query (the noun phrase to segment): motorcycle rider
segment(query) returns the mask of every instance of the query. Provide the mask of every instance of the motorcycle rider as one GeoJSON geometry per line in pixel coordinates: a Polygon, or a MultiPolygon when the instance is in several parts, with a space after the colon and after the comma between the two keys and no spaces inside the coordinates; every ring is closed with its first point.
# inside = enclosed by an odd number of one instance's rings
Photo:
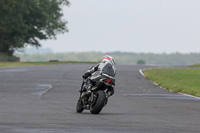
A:
{"type": "MultiPolygon", "coordinates": [[[[85,90],[83,90],[84,94],[83,92],[82,97],[86,97],[90,95],[93,87],[94,86],[98,83],[102,76],[102,74],[106,74],[112,77],[115,77],[116,73],[116,68],[114,67],[115,63],[115,61],[113,57],[109,55],[105,55],[102,60],[103,61],[95,66],[93,66],[88,70],[86,72],[82,77],[82,78],[87,79],[87,86],[85,90]]],[[[113,88],[109,90],[108,95],[111,96],[114,94],[114,85],[113,88]]]]}

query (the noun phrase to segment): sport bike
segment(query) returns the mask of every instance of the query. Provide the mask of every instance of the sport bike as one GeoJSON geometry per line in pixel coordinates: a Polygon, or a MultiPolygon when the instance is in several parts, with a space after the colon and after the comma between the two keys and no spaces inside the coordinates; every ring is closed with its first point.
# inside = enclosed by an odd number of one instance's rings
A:
{"type": "Polygon", "coordinates": [[[111,76],[106,74],[102,74],[101,78],[97,84],[96,85],[92,87],[91,92],[89,96],[84,96],[84,95],[87,91],[87,82],[88,78],[86,79],[83,78],[83,81],[81,87],[80,94],[76,107],[76,111],[81,114],[84,109],[89,110],[93,114],[99,114],[104,106],[106,105],[110,96],[110,91],[114,90],[115,80],[115,78],[111,76]]]}

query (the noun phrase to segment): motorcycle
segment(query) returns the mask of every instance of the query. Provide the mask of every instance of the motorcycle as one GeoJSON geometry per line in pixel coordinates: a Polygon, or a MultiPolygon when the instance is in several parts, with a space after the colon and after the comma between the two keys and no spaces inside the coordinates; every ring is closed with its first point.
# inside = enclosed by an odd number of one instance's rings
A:
{"type": "Polygon", "coordinates": [[[83,81],[81,86],[80,95],[77,103],[76,108],[77,113],[82,113],[84,109],[89,110],[93,114],[99,114],[104,106],[107,105],[108,99],[110,96],[110,91],[114,89],[115,82],[115,78],[111,76],[106,74],[102,74],[101,78],[98,83],[94,86],[93,86],[91,90],[91,94],[88,96],[84,96],[86,92],[87,82],[88,79],[84,79],[83,77],[83,81]]]}

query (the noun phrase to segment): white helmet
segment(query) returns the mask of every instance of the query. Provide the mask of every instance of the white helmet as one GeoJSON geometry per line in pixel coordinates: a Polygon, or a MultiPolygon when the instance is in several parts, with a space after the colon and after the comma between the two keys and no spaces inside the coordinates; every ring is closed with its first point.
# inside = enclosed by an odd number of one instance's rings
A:
{"type": "Polygon", "coordinates": [[[102,60],[103,64],[104,63],[108,61],[113,65],[115,64],[115,61],[113,57],[108,55],[105,55],[102,60]]]}

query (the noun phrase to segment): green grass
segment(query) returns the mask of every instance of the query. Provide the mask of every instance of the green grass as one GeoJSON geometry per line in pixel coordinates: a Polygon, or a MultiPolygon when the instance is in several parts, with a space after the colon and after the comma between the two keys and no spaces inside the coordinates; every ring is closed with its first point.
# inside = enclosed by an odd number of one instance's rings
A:
{"type": "Polygon", "coordinates": [[[152,69],[144,70],[145,77],[150,80],[157,83],[159,85],[157,86],[163,87],[174,92],[180,92],[190,94],[196,96],[200,96],[200,69],[173,69],[165,68],[161,68],[159,69],[152,69]]]}
{"type": "Polygon", "coordinates": [[[190,65],[190,67],[200,67],[200,64],[193,64],[195,65],[190,65]]]}
{"type": "Polygon", "coordinates": [[[0,67],[4,67],[15,66],[23,66],[38,65],[50,65],[65,64],[73,64],[71,63],[76,64],[74,63],[79,64],[77,63],[84,64],[95,64],[98,62],[85,62],[71,61],[68,61],[64,62],[0,62],[0,67]]]}

